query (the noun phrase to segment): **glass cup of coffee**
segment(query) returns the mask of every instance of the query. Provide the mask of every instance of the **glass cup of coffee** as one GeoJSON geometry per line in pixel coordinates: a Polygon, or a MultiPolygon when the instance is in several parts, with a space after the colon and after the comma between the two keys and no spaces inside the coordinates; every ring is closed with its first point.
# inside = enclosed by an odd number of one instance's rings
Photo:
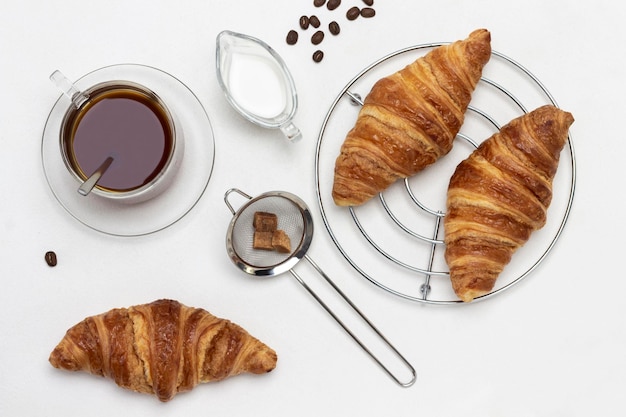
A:
{"type": "Polygon", "coordinates": [[[117,80],[102,82],[80,91],[66,78],[56,70],[50,77],[71,101],[61,124],[60,135],[60,151],[67,170],[77,179],[77,191],[83,195],[95,194],[100,197],[126,203],[142,202],[157,196],[170,185],[179,167],[184,150],[182,131],[177,125],[175,117],[155,92],[140,84],[131,81],[117,80]]]}

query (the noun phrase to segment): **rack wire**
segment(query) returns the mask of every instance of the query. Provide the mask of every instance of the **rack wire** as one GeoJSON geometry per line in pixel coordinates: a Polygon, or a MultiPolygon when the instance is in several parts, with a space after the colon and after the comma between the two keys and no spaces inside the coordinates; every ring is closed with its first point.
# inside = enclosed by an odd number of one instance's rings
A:
{"type": "MultiPolygon", "coordinates": [[[[374,199],[363,206],[346,208],[334,205],[331,194],[335,161],[347,132],[354,125],[363,97],[377,80],[396,71],[436,47],[446,44],[442,42],[418,45],[399,50],[381,58],[359,72],[340,92],[328,110],[318,137],[315,158],[317,198],[324,224],[333,242],[343,256],[358,273],[381,289],[400,297],[426,304],[462,304],[452,291],[447,266],[443,257],[444,242],[440,238],[442,221],[445,215],[445,194],[449,178],[457,164],[482,142],[514,118],[544,104],[552,104],[558,106],[555,99],[539,79],[521,64],[500,52],[494,51],[475,90],[462,128],[449,155],[416,175],[394,184],[374,199]]],[[[517,284],[532,273],[547,257],[559,239],[568,220],[574,198],[576,179],[576,163],[573,142],[570,134],[554,182],[553,200],[549,209],[547,225],[532,235],[530,241],[516,253],[499,278],[491,292],[475,300],[483,300],[501,293],[517,284]]]]}

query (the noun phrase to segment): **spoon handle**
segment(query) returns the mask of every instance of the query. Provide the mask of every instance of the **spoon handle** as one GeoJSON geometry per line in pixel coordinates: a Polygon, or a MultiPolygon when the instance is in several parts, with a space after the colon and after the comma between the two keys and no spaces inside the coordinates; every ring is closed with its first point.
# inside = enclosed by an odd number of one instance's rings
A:
{"type": "Polygon", "coordinates": [[[113,157],[108,157],[96,170],[86,181],[82,183],[77,192],[83,196],[87,196],[95,186],[101,177],[104,173],[110,166],[113,161],[113,157]]]}

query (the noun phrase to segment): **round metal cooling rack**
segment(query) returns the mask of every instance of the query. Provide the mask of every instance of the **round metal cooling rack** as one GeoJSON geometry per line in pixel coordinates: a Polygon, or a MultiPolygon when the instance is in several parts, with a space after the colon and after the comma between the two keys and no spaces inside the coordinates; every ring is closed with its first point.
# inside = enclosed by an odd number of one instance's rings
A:
{"type": "MultiPolygon", "coordinates": [[[[406,299],[429,304],[460,304],[450,285],[448,268],[443,257],[442,220],[445,215],[445,198],[449,179],[459,162],[463,160],[483,141],[512,119],[545,104],[557,105],[556,101],[536,76],[516,61],[494,50],[473,95],[465,121],[450,153],[417,175],[394,184],[370,202],[358,207],[339,207],[334,204],[331,194],[335,161],[346,134],[353,126],[364,97],[377,80],[402,68],[430,50],[446,43],[429,43],[403,49],[383,57],[361,71],[341,91],[329,109],[319,133],[316,151],[316,184],[319,204],[323,220],[332,240],[346,260],[364,277],[383,290],[406,299]]],[[[476,300],[484,300],[512,287],[535,270],[550,252],[561,235],[570,213],[574,195],[576,179],[576,166],[573,143],[570,134],[553,185],[553,196],[546,225],[534,233],[526,244],[518,250],[498,279],[493,290],[476,300]]]]}

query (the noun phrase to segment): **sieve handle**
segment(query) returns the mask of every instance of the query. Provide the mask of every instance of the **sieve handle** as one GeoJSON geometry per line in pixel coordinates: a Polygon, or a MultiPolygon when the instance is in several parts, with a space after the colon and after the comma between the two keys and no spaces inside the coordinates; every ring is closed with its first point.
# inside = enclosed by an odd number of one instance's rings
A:
{"type": "Polygon", "coordinates": [[[332,287],[344,300],[364,321],[392,351],[396,357],[400,359],[410,372],[411,377],[408,381],[404,382],[393,373],[352,331],[332,310],[306,283],[292,268],[290,272],[297,280],[335,320],[352,338],[396,383],[403,387],[409,387],[413,385],[416,380],[416,371],[408,361],[391,343],[381,332],[332,280],[307,254],[303,256],[332,287]]]}
{"type": "Polygon", "coordinates": [[[225,192],[224,199],[225,203],[233,215],[235,215],[236,211],[231,204],[229,200],[230,195],[233,193],[238,193],[239,195],[244,197],[251,201],[252,198],[253,197],[236,188],[232,188],[225,192]]]}

